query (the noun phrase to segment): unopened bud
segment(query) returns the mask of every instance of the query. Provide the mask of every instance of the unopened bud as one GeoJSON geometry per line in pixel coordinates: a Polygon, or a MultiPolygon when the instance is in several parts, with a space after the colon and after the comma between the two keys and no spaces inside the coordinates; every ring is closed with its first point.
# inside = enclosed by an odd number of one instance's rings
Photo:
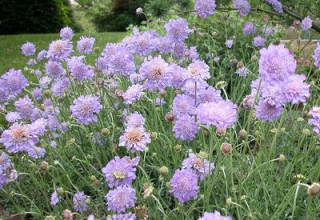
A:
{"type": "Polygon", "coordinates": [[[169,173],[169,169],[165,166],[161,166],[163,167],[159,168],[159,171],[160,175],[164,176],[168,174],[169,173]]]}
{"type": "Polygon", "coordinates": [[[232,203],[232,199],[231,198],[227,198],[226,202],[227,206],[230,206],[232,203]]]}
{"type": "Polygon", "coordinates": [[[156,132],[152,132],[150,136],[151,140],[156,140],[157,138],[157,133],[156,132]]]}
{"type": "Polygon", "coordinates": [[[103,128],[101,131],[102,136],[106,137],[110,134],[110,130],[107,128],[103,128]]]}
{"type": "Polygon", "coordinates": [[[45,91],[44,89],[43,95],[48,98],[49,97],[50,97],[52,93],[51,92],[50,90],[46,89],[45,91]]]}
{"type": "Polygon", "coordinates": [[[307,135],[307,136],[311,135],[311,131],[308,129],[303,129],[303,134],[307,135]]]}
{"type": "Polygon", "coordinates": [[[216,131],[216,135],[221,137],[226,135],[226,129],[221,128],[217,128],[216,131]]]}
{"type": "Polygon", "coordinates": [[[282,162],[286,161],[286,159],[285,155],[281,154],[279,156],[279,161],[282,162]]]}
{"type": "Polygon", "coordinates": [[[175,118],[173,113],[170,112],[165,115],[165,119],[167,122],[171,122],[174,121],[175,118]]]}
{"type": "Polygon", "coordinates": [[[246,131],[246,130],[243,129],[239,131],[239,135],[240,139],[245,140],[247,138],[248,134],[246,131]]]}
{"type": "Polygon", "coordinates": [[[225,155],[230,154],[232,151],[232,145],[228,143],[222,143],[222,145],[220,147],[221,152],[225,155]]]}
{"type": "Polygon", "coordinates": [[[314,183],[308,188],[307,193],[311,196],[316,196],[320,191],[320,184],[318,183],[314,183]]]}
{"type": "Polygon", "coordinates": [[[42,161],[40,165],[41,170],[46,171],[48,171],[49,167],[49,165],[46,161],[42,161]]]}
{"type": "Polygon", "coordinates": [[[182,146],[180,145],[176,145],[174,148],[175,151],[177,152],[181,152],[182,148],[182,146]]]}
{"type": "Polygon", "coordinates": [[[46,215],[45,220],[54,220],[56,219],[52,216],[47,216],[46,215]]]}

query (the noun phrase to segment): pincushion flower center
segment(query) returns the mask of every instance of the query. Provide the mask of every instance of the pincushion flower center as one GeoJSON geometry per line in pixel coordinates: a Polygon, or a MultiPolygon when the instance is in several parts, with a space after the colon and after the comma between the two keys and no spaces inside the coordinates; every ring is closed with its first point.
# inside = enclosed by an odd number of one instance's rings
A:
{"type": "Polygon", "coordinates": [[[157,79],[161,78],[161,75],[162,77],[164,70],[163,72],[163,68],[159,65],[154,66],[151,70],[151,75],[152,79],[157,79]]]}
{"type": "Polygon", "coordinates": [[[113,172],[113,176],[117,179],[124,179],[125,177],[125,172],[123,171],[117,170],[113,172]]]}
{"type": "Polygon", "coordinates": [[[28,132],[26,128],[24,127],[20,127],[13,129],[11,132],[11,136],[12,140],[14,140],[16,142],[21,142],[28,136],[28,132]]]}
{"type": "Polygon", "coordinates": [[[126,136],[126,138],[130,143],[134,143],[135,144],[141,141],[143,136],[142,132],[138,131],[140,130],[132,129],[134,130],[129,131],[126,136]]]}
{"type": "Polygon", "coordinates": [[[199,169],[203,168],[203,163],[202,159],[198,158],[195,158],[192,162],[193,166],[197,169],[199,169]]]}
{"type": "Polygon", "coordinates": [[[64,48],[64,43],[62,42],[57,42],[53,45],[53,49],[55,52],[59,52],[63,50],[64,48]]]}

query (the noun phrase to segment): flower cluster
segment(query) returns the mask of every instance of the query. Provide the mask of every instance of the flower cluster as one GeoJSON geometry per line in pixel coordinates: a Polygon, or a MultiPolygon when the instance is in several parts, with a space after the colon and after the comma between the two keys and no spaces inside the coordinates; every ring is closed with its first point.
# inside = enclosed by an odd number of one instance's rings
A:
{"type": "Polygon", "coordinates": [[[216,5],[215,0],[197,0],[195,4],[195,9],[202,19],[203,18],[207,18],[209,16],[213,15],[215,11],[216,7],[216,5]]]}
{"type": "Polygon", "coordinates": [[[235,0],[234,3],[235,8],[237,9],[240,15],[241,16],[245,16],[249,14],[250,12],[251,6],[249,2],[245,0],[235,0]]]}
{"type": "Polygon", "coordinates": [[[6,153],[2,152],[0,155],[0,189],[2,189],[4,185],[8,184],[10,182],[15,181],[18,177],[17,171],[14,169],[14,165],[13,164],[6,153]]]}
{"type": "Polygon", "coordinates": [[[309,111],[309,115],[313,116],[311,117],[313,118],[308,120],[309,124],[314,126],[314,132],[316,132],[320,137],[320,107],[314,107],[309,111]]]}
{"type": "Polygon", "coordinates": [[[280,1],[276,0],[264,0],[265,2],[272,6],[273,9],[278,13],[283,13],[282,3],[280,1]]]}

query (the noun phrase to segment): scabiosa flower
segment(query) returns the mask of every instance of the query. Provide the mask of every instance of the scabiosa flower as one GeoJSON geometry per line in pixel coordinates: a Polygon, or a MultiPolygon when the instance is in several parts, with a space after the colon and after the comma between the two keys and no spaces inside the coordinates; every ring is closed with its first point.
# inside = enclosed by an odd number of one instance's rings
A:
{"type": "Polygon", "coordinates": [[[296,62],[294,58],[290,53],[290,51],[281,44],[279,45],[274,45],[270,44],[268,48],[264,48],[260,50],[259,69],[259,73],[262,79],[269,82],[276,82],[280,80],[283,80],[295,72],[296,68],[296,62]]]}
{"type": "Polygon", "coordinates": [[[36,65],[37,63],[38,62],[34,59],[29,59],[27,63],[27,65],[32,66],[36,65]]]}
{"type": "Polygon", "coordinates": [[[145,129],[142,127],[128,127],[125,131],[123,135],[120,137],[119,146],[124,146],[133,153],[135,152],[139,152],[144,150],[147,144],[148,144],[151,142],[149,133],[145,132],[145,129]]]}
{"type": "Polygon", "coordinates": [[[191,96],[182,94],[178,94],[174,99],[172,105],[173,106],[172,109],[174,114],[178,116],[186,114],[193,114],[195,107],[195,100],[191,96]]]}
{"type": "Polygon", "coordinates": [[[47,51],[46,50],[42,50],[38,53],[37,60],[40,61],[46,58],[47,54],[47,51]]]}
{"type": "Polygon", "coordinates": [[[87,211],[88,207],[87,203],[86,205],[86,200],[90,197],[86,195],[85,196],[84,192],[78,192],[74,194],[73,199],[73,206],[74,210],[75,210],[81,213],[87,211]]]}
{"type": "Polygon", "coordinates": [[[222,100],[221,93],[221,91],[219,90],[217,90],[211,86],[209,86],[209,87],[205,89],[201,89],[197,91],[197,101],[198,103],[215,102],[222,100]]]}
{"type": "Polygon", "coordinates": [[[161,56],[159,56],[154,58],[150,57],[144,60],[139,70],[139,72],[145,79],[144,86],[151,91],[158,90],[164,90],[164,89],[168,84],[169,79],[168,72],[168,63],[167,63],[163,60],[161,56]]]}
{"type": "Polygon", "coordinates": [[[270,122],[278,118],[281,114],[283,109],[283,105],[277,101],[274,100],[270,98],[265,98],[267,99],[261,99],[256,107],[256,117],[261,120],[264,121],[270,121],[270,122]]]}
{"type": "Polygon", "coordinates": [[[84,79],[92,78],[94,75],[94,71],[92,66],[86,65],[81,61],[85,58],[81,56],[82,57],[72,57],[71,59],[67,59],[67,64],[70,71],[70,75],[75,79],[81,81],[86,80],[84,79]]]}
{"type": "Polygon", "coordinates": [[[107,220],[135,220],[136,218],[135,214],[134,216],[130,211],[129,213],[123,214],[118,214],[112,215],[112,217],[111,218],[107,218],[107,220]]]}
{"type": "Polygon", "coordinates": [[[66,89],[68,89],[70,87],[71,83],[69,79],[65,77],[57,79],[53,82],[51,89],[52,94],[56,97],[59,97],[63,95],[66,89]]]}
{"type": "Polygon", "coordinates": [[[36,50],[36,48],[34,44],[30,42],[28,42],[24,43],[21,47],[22,54],[24,54],[26,56],[31,56],[35,54],[36,50]]]}
{"type": "Polygon", "coordinates": [[[310,96],[310,85],[306,83],[305,84],[306,76],[302,75],[298,75],[294,74],[296,75],[290,75],[283,84],[281,84],[284,98],[285,97],[285,102],[290,102],[293,104],[297,104],[302,102],[306,102],[307,100],[310,96]]]}
{"type": "Polygon", "coordinates": [[[136,10],[136,14],[139,15],[143,13],[143,9],[140,7],[139,6],[136,10]]]}
{"type": "Polygon", "coordinates": [[[23,89],[28,86],[28,81],[24,76],[21,71],[21,70],[10,69],[9,71],[3,74],[0,78],[0,86],[1,88],[5,88],[6,93],[9,95],[15,96],[22,92],[23,89]]]}
{"type": "Polygon", "coordinates": [[[66,59],[73,51],[72,43],[68,40],[56,40],[51,43],[50,42],[49,48],[47,52],[47,56],[49,59],[58,61],[61,60],[66,59]]]}
{"type": "Polygon", "coordinates": [[[265,38],[264,38],[261,36],[257,36],[253,38],[253,45],[256,47],[263,47],[265,44],[265,40],[266,42],[265,38]]]}
{"type": "Polygon", "coordinates": [[[271,5],[274,10],[279,13],[283,13],[283,10],[281,2],[280,2],[277,0],[263,0],[266,2],[270,5],[271,5]]]}
{"type": "Polygon", "coordinates": [[[173,49],[172,54],[176,56],[178,58],[182,58],[185,54],[188,49],[185,43],[183,42],[177,42],[176,44],[175,42],[173,49]]]}
{"type": "Polygon", "coordinates": [[[240,76],[242,77],[246,77],[250,72],[245,66],[241,66],[243,67],[238,68],[235,73],[240,76]]]}
{"type": "Polygon", "coordinates": [[[184,93],[189,95],[193,97],[195,97],[195,90],[200,91],[205,89],[209,87],[208,83],[204,80],[200,79],[195,83],[195,82],[191,80],[187,80],[181,89],[184,93]]]}
{"type": "Polygon", "coordinates": [[[40,100],[42,97],[42,92],[41,88],[35,88],[32,90],[32,94],[35,100],[40,100]]]}
{"type": "Polygon", "coordinates": [[[227,48],[231,48],[233,44],[233,40],[227,40],[225,43],[225,44],[227,48]]]}
{"type": "Polygon", "coordinates": [[[199,59],[199,54],[196,47],[195,46],[191,46],[193,47],[190,47],[189,52],[189,59],[190,57],[192,61],[195,61],[199,59]]]}
{"type": "Polygon", "coordinates": [[[64,40],[71,40],[73,36],[73,34],[74,34],[72,29],[69,27],[65,27],[61,29],[60,32],[60,37],[64,40]]]}
{"type": "Polygon", "coordinates": [[[87,125],[92,122],[97,122],[98,119],[96,114],[98,114],[102,108],[102,106],[99,101],[99,98],[95,96],[89,95],[85,96],[81,96],[74,100],[72,106],[70,106],[70,109],[72,113],[72,117],[76,118],[77,119],[77,123],[82,123],[86,125],[87,125]]]}
{"type": "Polygon", "coordinates": [[[137,28],[134,28],[133,33],[134,31],[134,35],[131,38],[128,44],[129,48],[135,53],[141,56],[145,56],[154,50],[156,44],[155,42],[156,40],[152,30],[141,33],[139,32],[137,28]]]}
{"type": "Polygon", "coordinates": [[[216,4],[214,0],[197,0],[195,4],[195,9],[197,13],[198,13],[201,18],[207,18],[209,16],[214,14],[216,8],[216,4]]]}
{"type": "Polygon", "coordinates": [[[170,86],[176,88],[181,88],[183,85],[188,76],[186,70],[178,65],[173,63],[174,64],[170,64],[167,71],[168,73],[170,82],[169,82],[168,86],[170,86]]]}
{"type": "Polygon", "coordinates": [[[251,109],[254,105],[254,101],[255,97],[251,94],[249,95],[247,95],[243,100],[243,105],[245,109],[251,109]]]}
{"type": "Polygon", "coordinates": [[[201,216],[198,220],[232,220],[232,217],[228,216],[223,216],[219,213],[221,212],[216,211],[213,213],[205,212],[202,218],[201,216]]]}
{"type": "Polygon", "coordinates": [[[31,117],[31,116],[33,112],[34,106],[32,100],[27,96],[23,97],[25,98],[21,98],[17,101],[14,104],[16,108],[16,109],[19,113],[22,118],[27,118],[31,117]]]}
{"type": "Polygon", "coordinates": [[[314,62],[316,66],[316,68],[317,66],[319,70],[320,68],[320,42],[319,44],[318,42],[317,47],[314,52],[313,56],[312,56],[315,62],[314,62]]]}
{"type": "Polygon", "coordinates": [[[48,75],[53,78],[59,78],[61,76],[65,74],[65,70],[62,66],[61,63],[57,62],[58,61],[53,61],[49,60],[45,65],[45,70],[48,75]]]}
{"type": "Polygon", "coordinates": [[[313,131],[317,133],[317,135],[319,135],[320,137],[320,107],[314,106],[316,107],[313,107],[309,112],[309,116],[310,114],[313,118],[308,121],[309,124],[314,126],[314,127],[313,131]]]}
{"type": "Polygon", "coordinates": [[[143,93],[144,87],[141,85],[138,84],[130,86],[127,90],[122,96],[124,100],[125,104],[134,104],[136,102],[143,96],[144,92],[143,93]]]}
{"type": "Polygon", "coordinates": [[[7,154],[3,152],[2,152],[0,156],[0,173],[4,173],[7,169],[8,168],[11,166],[11,162],[7,154]]]}
{"type": "Polygon", "coordinates": [[[55,190],[51,195],[51,199],[49,200],[51,200],[50,204],[53,206],[56,206],[60,200],[59,199],[57,190],[55,190]]]}
{"type": "Polygon", "coordinates": [[[188,201],[192,199],[196,199],[197,197],[197,192],[199,188],[197,181],[197,175],[190,169],[183,169],[181,170],[176,170],[173,176],[170,181],[170,184],[171,188],[170,193],[174,193],[172,194],[178,199],[179,203],[183,203],[188,201]]]}
{"type": "Polygon", "coordinates": [[[198,155],[191,153],[189,153],[189,157],[185,159],[182,163],[182,168],[185,169],[192,169],[200,178],[202,180],[208,175],[212,172],[215,167],[214,163],[210,163],[207,159],[203,158],[202,158],[198,155]]]}
{"type": "Polygon", "coordinates": [[[236,122],[237,118],[237,105],[236,105],[231,102],[222,100],[218,102],[213,102],[203,103],[198,106],[196,110],[196,113],[198,117],[198,119],[201,124],[205,124],[209,126],[213,125],[217,128],[225,129],[231,126],[236,122]]]}
{"type": "Polygon", "coordinates": [[[188,26],[187,22],[183,19],[181,18],[177,18],[179,19],[170,19],[164,26],[166,30],[167,34],[167,37],[173,42],[180,42],[186,39],[187,39],[189,34],[193,32],[188,27],[188,26]]]}
{"type": "Polygon", "coordinates": [[[131,114],[125,117],[126,125],[129,127],[142,127],[144,124],[145,123],[145,119],[141,114],[137,113],[132,113],[134,114],[131,114]]]}
{"type": "Polygon", "coordinates": [[[112,188],[122,185],[130,185],[136,177],[135,173],[136,171],[136,167],[139,163],[140,157],[136,157],[132,159],[131,158],[126,156],[126,157],[121,158],[117,156],[112,160],[102,169],[102,173],[104,174],[106,182],[107,182],[109,187],[112,188]]]}
{"type": "Polygon", "coordinates": [[[301,23],[302,29],[305,31],[309,30],[312,26],[313,21],[312,20],[310,17],[311,16],[308,16],[304,18],[301,23]]]}
{"type": "Polygon", "coordinates": [[[186,140],[190,141],[195,137],[199,130],[199,128],[198,124],[192,116],[188,115],[183,115],[179,117],[175,122],[173,129],[176,138],[180,138],[181,140],[186,141],[186,140]]]}
{"type": "Polygon", "coordinates": [[[118,213],[125,212],[127,208],[133,207],[136,199],[136,190],[131,187],[132,186],[125,185],[123,186],[119,186],[113,190],[109,191],[105,198],[106,198],[108,209],[110,211],[115,211],[118,213]]]}
{"type": "Polygon", "coordinates": [[[237,9],[240,15],[241,16],[245,16],[249,14],[250,12],[251,6],[249,2],[245,0],[235,0],[234,3],[235,8],[237,9]]]}
{"type": "Polygon", "coordinates": [[[48,87],[52,80],[50,77],[46,76],[43,77],[39,79],[39,84],[41,88],[48,88],[48,87]]]}
{"type": "Polygon", "coordinates": [[[196,60],[196,61],[190,64],[189,65],[187,69],[188,79],[198,80],[199,79],[209,79],[210,77],[209,67],[205,62],[200,60],[196,60]]]}
{"type": "Polygon", "coordinates": [[[72,212],[70,210],[66,209],[63,211],[63,216],[65,220],[72,220],[73,219],[72,215],[73,216],[72,212]]]}
{"type": "Polygon", "coordinates": [[[256,33],[256,27],[252,22],[248,22],[244,24],[243,29],[243,33],[247,35],[252,35],[256,33]]]}
{"type": "Polygon", "coordinates": [[[95,42],[95,38],[89,37],[85,37],[83,35],[77,43],[77,48],[80,53],[88,54],[92,52],[94,43],[95,42]]]}
{"type": "Polygon", "coordinates": [[[273,32],[274,31],[272,27],[265,27],[263,31],[265,35],[266,36],[270,36],[273,32]]]}
{"type": "Polygon", "coordinates": [[[21,119],[21,117],[19,113],[17,112],[8,112],[5,117],[5,118],[8,122],[12,123],[16,122],[21,119]]]}

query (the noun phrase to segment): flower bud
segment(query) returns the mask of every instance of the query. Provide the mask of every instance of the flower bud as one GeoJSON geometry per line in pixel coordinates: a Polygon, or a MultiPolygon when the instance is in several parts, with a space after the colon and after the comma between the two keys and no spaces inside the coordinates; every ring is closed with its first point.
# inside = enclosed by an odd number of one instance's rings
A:
{"type": "Polygon", "coordinates": [[[65,220],[69,220],[72,219],[72,212],[69,210],[67,209],[63,211],[63,215],[65,220]]]}
{"type": "Polygon", "coordinates": [[[241,60],[239,63],[238,61],[237,68],[240,68],[244,66],[244,64],[241,60]]]}
{"type": "Polygon", "coordinates": [[[106,137],[110,134],[110,130],[107,128],[103,128],[101,131],[102,136],[106,137]]]}
{"type": "Polygon", "coordinates": [[[282,162],[286,161],[286,159],[285,155],[281,154],[279,156],[279,161],[282,162]]]}
{"type": "Polygon", "coordinates": [[[207,129],[203,129],[202,132],[202,134],[206,137],[208,137],[210,134],[208,130],[207,129]]]}
{"type": "Polygon", "coordinates": [[[320,184],[318,183],[312,183],[312,185],[310,185],[307,191],[307,193],[311,196],[316,196],[320,191],[320,184]]]}
{"type": "Polygon", "coordinates": [[[169,173],[169,169],[165,166],[163,166],[159,168],[159,171],[160,175],[164,176],[168,174],[169,173]]]}
{"type": "Polygon", "coordinates": [[[232,203],[232,199],[231,198],[227,198],[226,203],[227,206],[230,206],[232,203]]]}
{"type": "Polygon", "coordinates": [[[245,140],[248,136],[248,132],[247,134],[246,130],[243,129],[239,131],[239,135],[240,139],[245,140]]]}
{"type": "Polygon", "coordinates": [[[308,129],[303,129],[303,134],[308,136],[311,135],[311,131],[308,129]]]}
{"type": "Polygon", "coordinates": [[[170,112],[165,115],[165,119],[167,122],[171,122],[174,121],[175,118],[173,113],[170,112]]]}
{"type": "Polygon", "coordinates": [[[176,145],[174,148],[175,151],[177,152],[181,152],[182,148],[182,146],[180,145],[176,145]]]}
{"type": "Polygon", "coordinates": [[[217,128],[216,131],[216,135],[221,137],[226,135],[226,129],[221,128],[217,128]]]}
{"type": "Polygon", "coordinates": [[[88,197],[85,201],[85,202],[88,206],[91,202],[91,199],[89,198],[88,197]]]}
{"type": "Polygon", "coordinates": [[[46,171],[48,171],[49,167],[49,165],[46,161],[42,161],[40,165],[41,170],[46,171]]]}
{"type": "Polygon", "coordinates": [[[221,147],[220,145],[220,149],[222,153],[222,154],[226,155],[231,153],[232,151],[232,145],[228,143],[222,143],[221,147]]]}
{"type": "Polygon", "coordinates": [[[47,90],[44,90],[43,95],[48,98],[49,97],[51,97],[51,91],[49,89],[45,89],[47,90]]]}
{"type": "Polygon", "coordinates": [[[208,158],[208,154],[206,152],[202,151],[201,151],[198,153],[198,157],[202,159],[207,159],[208,158]]]}
{"type": "Polygon", "coordinates": [[[258,57],[255,55],[254,54],[251,58],[252,63],[253,62],[257,62],[258,61],[258,57]]]}
{"type": "Polygon", "coordinates": [[[45,220],[54,220],[56,219],[52,216],[47,216],[46,215],[45,220]]]}
{"type": "Polygon", "coordinates": [[[157,138],[157,133],[156,132],[152,132],[150,136],[151,140],[156,140],[157,138]]]}

